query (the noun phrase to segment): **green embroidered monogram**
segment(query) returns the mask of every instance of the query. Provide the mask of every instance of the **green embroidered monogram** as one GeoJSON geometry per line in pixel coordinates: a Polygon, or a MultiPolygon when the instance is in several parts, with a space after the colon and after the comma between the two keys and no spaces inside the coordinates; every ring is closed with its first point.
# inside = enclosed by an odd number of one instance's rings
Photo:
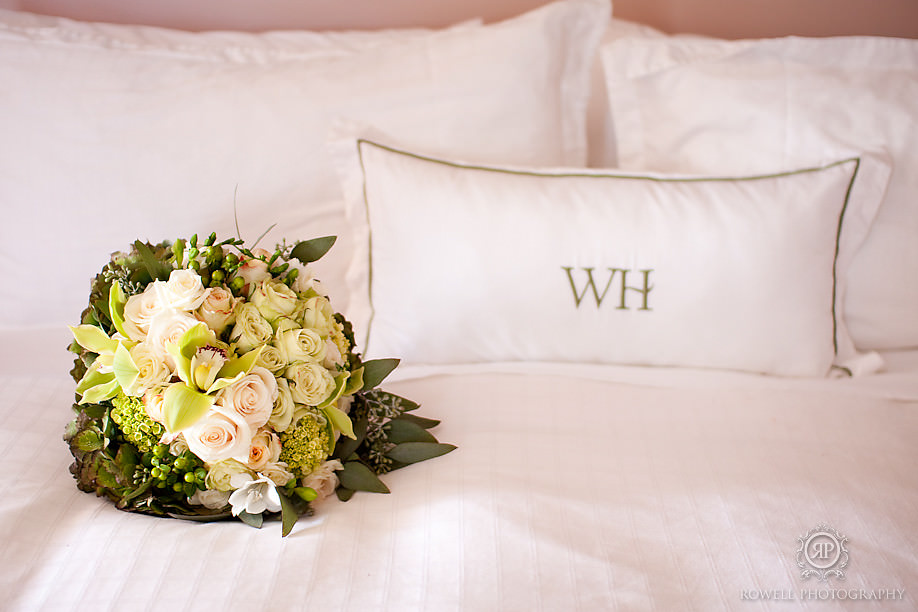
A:
{"type": "Polygon", "coordinates": [[[581,277],[585,276],[586,280],[582,290],[578,289],[574,276],[575,267],[561,266],[567,276],[573,295],[576,306],[578,309],[589,290],[593,295],[597,308],[601,307],[617,275],[619,279],[618,290],[619,299],[616,310],[629,310],[627,297],[629,291],[635,292],[641,295],[641,305],[637,310],[651,311],[649,304],[649,295],[654,287],[650,282],[650,276],[654,269],[647,269],[634,271],[620,268],[606,268],[609,274],[601,293],[598,289],[593,275],[595,268],[591,267],[578,268],[584,274],[577,274],[581,277]],[[628,272],[639,272],[642,277],[642,287],[635,287],[628,284],[628,272]]]}

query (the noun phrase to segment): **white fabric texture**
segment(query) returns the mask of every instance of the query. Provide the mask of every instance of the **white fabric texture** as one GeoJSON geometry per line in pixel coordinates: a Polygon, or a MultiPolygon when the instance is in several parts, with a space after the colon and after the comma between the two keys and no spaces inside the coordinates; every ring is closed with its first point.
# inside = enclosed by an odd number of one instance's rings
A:
{"type": "Polygon", "coordinates": [[[918,191],[918,107],[918,41],[881,37],[797,38],[733,41],[677,37],[642,38],[611,41],[601,51],[616,138],[617,167],[676,172],[751,173],[793,168],[832,149],[851,151],[886,149],[894,163],[889,188],[873,230],[850,268],[850,286],[846,306],[851,334],[860,349],[918,347],[918,208],[915,195],[918,191]]]}
{"type": "Polygon", "coordinates": [[[63,361],[66,330],[54,330],[51,343],[2,341],[11,350],[0,357],[0,487],[0,585],[6,610],[213,610],[292,609],[436,611],[485,610],[661,610],[814,609],[832,611],[877,607],[870,602],[831,600],[801,601],[801,592],[905,589],[905,601],[882,602],[880,609],[911,609],[918,586],[918,481],[913,470],[918,423],[916,398],[885,399],[879,388],[892,389],[897,378],[917,386],[916,359],[889,359],[890,372],[856,379],[809,381],[805,388],[763,388],[760,377],[741,375],[730,384],[641,386],[545,373],[450,375],[384,385],[422,404],[420,414],[443,420],[433,433],[458,447],[453,453],[383,476],[391,495],[360,494],[344,504],[330,500],[283,539],[276,521],[257,531],[239,522],[202,524],[123,513],[106,501],[78,491],[67,469],[72,459],[60,436],[70,413],[74,382],[60,369],[18,373],[33,356],[63,361]],[[845,581],[802,580],[795,559],[797,539],[824,522],[849,538],[850,560],[845,581]],[[796,601],[749,601],[749,591],[791,592],[796,601]]]}
{"type": "Polygon", "coordinates": [[[0,135],[0,200],[9,213],[0,230],[0,261],[7,273],[0,295],[0,326],[73,323],[85,305],[86,282],[107,262],[110,251],[126,248],[136,238],[158,241],[215,231],[223,238],[236,235],[234,203],[242,237],[251,243],[275,222],[266,244],[339,234],[339,243],[318,265],[339,310],[347,296],[339,284],[351,252],[338,182],[323,149],[334,116],[366,121],[401,134],[407,141],[445,153],[474,156],[493,162],[531,164],[586,163],[586,109],[592,66],[610,11],[604,0],[572,0],[550,4],[516,18],[486,26],[464,25],[440,31],[323,34],[307,32],[252,34],[223,32],[193,33],[142,27],[92,24],[0,10],[0,135]],[[33,280],[36,270],[55,270],[55,295],[33,280]]]}
{"type": "Polygon", "coordinates": [[[842,305],[844,271],[867,232],[885,189],[889,166],[870,156],[784,174],[734,178],[559,169],[537,170],[464,164],[426,156],[366,139],[340,143],[345,189],[359,247],[349,274],[351,314],[361,345],[370,357],[399,356],[406,365],[458,364],[523,361],[629,364],[731,369],[789,376],[826,376],[833,364],[854,369],[860,360],[845,329],[842,305]]]}

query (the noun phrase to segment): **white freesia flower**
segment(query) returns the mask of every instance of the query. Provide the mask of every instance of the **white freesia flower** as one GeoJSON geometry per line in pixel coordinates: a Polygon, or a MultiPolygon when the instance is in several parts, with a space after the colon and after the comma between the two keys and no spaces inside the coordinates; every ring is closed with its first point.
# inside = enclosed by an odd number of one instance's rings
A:
{"type": "Polygon", "coordinates": [[[291,288],[298,293],[307,293],[310,289],[322,296],[328,296],[321,282],[316,277],[312,266],[308,266],[303,267],[298,265],[298,274],[291,288]]]}
{"type": "Polygon", "coordinates": [[[213,463],[209,467],[205,480],[205,486],[209,489],[213,489],[228,492],[239,488],[246,482],[253,478],[253,473],[246,465],[234,459],[228,459],[213,463]]]}
{"type": "Polygon", "coordinates": [[[199,308],[204,299],[205,291],[201,278],[193,269],[180,269],[171,271],[169,279],[165,284],[166,305],[171,308],[184,311],[193,311],[199,308]]]}
{"type": "Polygon", "coordinates": [[[224,507],[229,503],[229,499],[231,495],[231,491],[223,491],[208,489],[203,491],[199,490],[195,491],[194,495],[189,499],[189,503],[196,505],[202,505],[209,509],[217,510],[224,507]]]}
{"type": "Polygon", "coordinates": [[[281,444],[278,436],[274,433],[265,429],[261,429],[253,436],[249,451],[249,458],[247,466],[256,471],[262,471],[265,465],[278,461],[281,450],[281,444]]]}
{"type": "Polygon", "coordinates": [[[219,335],[227,327],[235,321],[235,309],[240,299],[234,296],[230,291],[223,287],[210,287],[205,290],[204,298],[200,306],[195,313],[197,318],[207,324],[209,328],[219,335]]]}
{"type": "Polygon", "coordinates": [[[236,311],[236,319],[230,337],[231,341],[235,342],[241,352],[245,353],[259,346],[266,344],[272,339],[274,331],[270,324],[252,303],[245,302],[238,305],[236,311]]]}
{"type": "Polygon", "coordinates": [[[249,449],[252,437],[252,429],[244,419],[234,411],[224,409],[216,403],[213,408],[203,417],[182,432],[190,450],[206,463],[213,463],[227,459],[235,459],[243,463],[248,461],[249,449]]]}
{"type": "Polygon", "coordinates": [[[276,380],[278,388],[278,395],[273,407],[272,412],[267,424],[277,432],[283,432],[287,430],[293,421],[295,405],[287,378],[280,378],[276,380]]]}
{"type": "Polygon", "coordinates": [[[285,377],[290,380],[292,396],[295,402],[311,406],[318,406],[333,393],[335,388],[335,380],[326,368],[316,363],[297,363],[288,367],[285,372],[285,377]]]}
{"type": "Polygon", "coordinates": [[[302,486],[311,488],[316,491],[317,495],[315,502],[319,502],[331,495],[338,486],[339,481],[335,471],[343,469],[343,466],[339,460],[336,459],[325,462],[304,478],[301,482],[302,486]]]}
{"type": "Polygon", "coordinates": [[[228,411],[235,412],[248,423],[249,427],[256,430],[266,424],[272,414],[275,401],[278,395],[277,379],[268,369],[256,365],[244,376],[218,393],[217,400],[228,411]]]}
{"type": "Polygon", "coordinates": [[[232,506],[232,515],[237,516],[243,511],[249,514],[260,514],[266,510],[272,512],[280,511],[281,507],[279,495],[276,489],[275,484],[271,479],[259,473],[256,479],[248,481],[230,495],[229,502],[232,506]]]}

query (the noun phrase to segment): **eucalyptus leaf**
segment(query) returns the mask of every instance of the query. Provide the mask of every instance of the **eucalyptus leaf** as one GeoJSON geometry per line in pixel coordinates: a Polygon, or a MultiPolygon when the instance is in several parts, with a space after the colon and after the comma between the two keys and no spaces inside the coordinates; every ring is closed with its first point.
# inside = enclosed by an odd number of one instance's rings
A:
{"type": "Polygon", "coordinates": [[[165,281],[168,280],[172,270],[169,266],[158,260],[148,246],[139,240],[136,240],[134,244],[135,248],[140,255],[146,269],[152,279],[165,281]]]}
{"type": "Polygon", "coordinates": [[[396,419],[402,421],[409,421],[425,429],[429,429],[439,425],[441,421],[437,420],[410,414],[402,414],[396,419]]]}
{"type": "Polygon", "coordinates": [[[356,491],[340,486],[336,490],[336,494],[339,500],[343,502],[347,502],[354,494],[356,491]]]}
{"type": "Polygon", "coordinates": [[[399,364],[399,359],[389,358],[387,359],[379,359],[367,361],[363,363],[364,370],[363,375],[364,384],[361,391],[370,391],[379,385],[399,364]]]}
{"type": "Polygon", "coordinates": [[[295,258],[305,265],[317,261],[329,251],[336,241],[336,236],[326,236],[300,242],[291,250],[291,257],[295,258]]]}
{"type": "Polygon", "coordinates": [[[287,496],[285,491],[282,487],[275,486],[277,492],[280,500],[282,519],[282,538],[288,535],[299,518],[299,514],[296,510],[291,501],[287,496]]]}
{"type": "Polygon", "coordinates": [[[344,464],[344,468],[336,473],[342,486],[349,489],[381,493],[389,493],[390,491],[387,486],[383,483],[371,469],[359,461],[349,461],[344,464]]]}
{"type": "Polygon", "coordinates": [[[425,429],[418,424],[405,420],[399,419],[392,419],[387,425],[388,434],[386,439],[391,443],[398,444],[408,442],[437,442],[436,438],[425,429]]]}
{"type": "Polygon", "coordinates": [[[251,526],[256,528],[261,529],[263,524],[263,516],[260,514],[252,514],[242,511],[237,515],[240,520],[251,526]]]}
{"type": "Polygon", "coordinates": [[[424,442],[406,442],[397,445],[387,453],[387,456],[398,462],[405,464],[410,464],[419,462],[443,455],[450,452],[457,447],[451,444],[424,442]]]}

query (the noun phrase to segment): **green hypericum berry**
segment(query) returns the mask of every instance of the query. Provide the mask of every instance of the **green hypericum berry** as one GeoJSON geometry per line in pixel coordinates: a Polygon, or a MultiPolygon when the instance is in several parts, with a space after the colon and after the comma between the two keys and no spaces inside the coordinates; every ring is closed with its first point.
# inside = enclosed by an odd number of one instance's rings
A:
{"type": "Polygon", "coordinates": [[[217,269],[212,272],[211,277],[212,282],[219,283],[223,281],[225,277],[225,273],[221,269],[217,269]]]}

